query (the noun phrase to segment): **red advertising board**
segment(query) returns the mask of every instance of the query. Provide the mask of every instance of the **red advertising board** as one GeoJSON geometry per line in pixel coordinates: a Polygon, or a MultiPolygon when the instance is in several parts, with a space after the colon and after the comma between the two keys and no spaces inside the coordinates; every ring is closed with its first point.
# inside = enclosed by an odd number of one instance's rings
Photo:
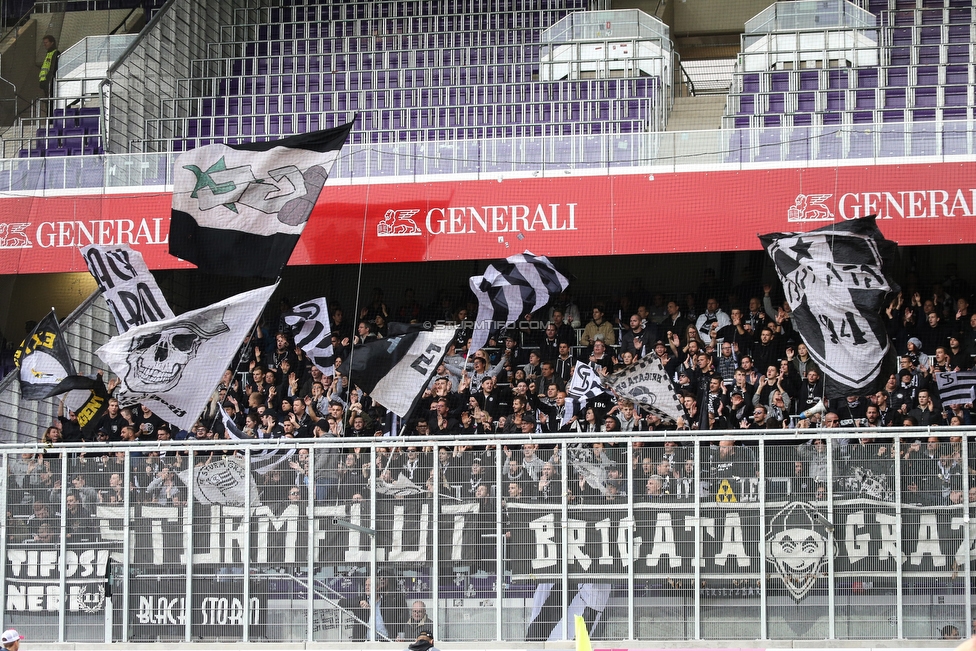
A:
{"type": "MultiPolygon", "coordinates": [[[[327,186],[289,263],[294,265],[356,263],[362,258],[369,263],[498,258],[525,250],[554,257],[759,249],[758,233],[811,230],[834,221],[878,214],[884,236],[905,245],[976,243],[976,162],[917,164],[605,175],[491,180],[439,180],[435,182],[327,186]]],[[[129,243],[142,252],[151,269],[193,267],[168,255],[169,193],[127,193],[0,198],[0,274],[84,271],[81,257],[70,250],[89,243],[129,243]]]]}

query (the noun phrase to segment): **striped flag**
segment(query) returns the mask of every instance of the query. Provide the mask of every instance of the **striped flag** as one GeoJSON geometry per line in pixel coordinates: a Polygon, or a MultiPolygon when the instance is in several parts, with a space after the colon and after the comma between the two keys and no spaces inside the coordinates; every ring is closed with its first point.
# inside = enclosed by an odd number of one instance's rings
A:
{"type": "Polygon", "coordinates": [[[483,275],[470,277],[469,284],[479,302],[478,314],[472,336],[470,352],[484,347],[492,330],[509,326],[527,313],[533,312],[547,305],[553,296],[565,290],[569,282],[567,278],[558,272],[546,256],[536,256],[527,251],[522,254],[511,256],[499,265],[490,264],[483,275]]]}
{"type": "Polygon", "coordinates": [[[287,262],[308,220],[335,161],[352,127],[351,123],[334,129],[293,136],[279,140],[235,145],[216,144],[194,149],[181,155],[174,165],[174,185],[170,231],[170,254],[193,263],[207,272],[237,276],[275,278],[287,262]]]}
{"type": "Polygon", "coordinates": [[[283,315],[284,322],[292,328],[296,345],[303,350],[313,364],[327,376],[333,376],[335,359],[330,322],[326,298],[315,299],[294,307],[291,311],[283,315]]]}
{"type": "Polygon", "coordinates": [[[976,371],[963,371],[959,372],[936,372],[936,379],[939,392],[939,399],[943,405],[964,404],[974,403],[976,394],[976,371]]]}
{"type": "MultiPolygon", "coordinates": [[[[251,470],[260,475],[264,475],[285,462],[295,455],[297,448],[291,448],[284,451],[274,449],[252,450],[251,457],[251,470]]],[[[250,439],[237,426],[224,409],[220,408],[220,415],[228,438],[235,440],[250,439]]]]}

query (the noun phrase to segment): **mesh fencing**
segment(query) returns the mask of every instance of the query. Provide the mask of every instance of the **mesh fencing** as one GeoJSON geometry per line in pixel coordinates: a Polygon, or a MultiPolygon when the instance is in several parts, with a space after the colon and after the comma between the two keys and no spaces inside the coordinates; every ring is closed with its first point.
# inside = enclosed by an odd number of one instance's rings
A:
{"type": "Polygon", "coordinates": [[[919,429],[894,440],[863,438],[864,431],[814,439],[802,431],[764,439],[592,437],[449,441],[310,440],[276,444],[270,465],[266,446],[223,441],[219,446],[157,443],[115,447],[4,447],[5,505],[11,516],[4,535],[4,621],[44,642],[144,641],[410,641],[425,627],[441,642],[571,640],[573,615],[583,615],[594,639],[934,639],[949,625],[965,632],[972,611],[971,432],[938,439],[919,429]]]}

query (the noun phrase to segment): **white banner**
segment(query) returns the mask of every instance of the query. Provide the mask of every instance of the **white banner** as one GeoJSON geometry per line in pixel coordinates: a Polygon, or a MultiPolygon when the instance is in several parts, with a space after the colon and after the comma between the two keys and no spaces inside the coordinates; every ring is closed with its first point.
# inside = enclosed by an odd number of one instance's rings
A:
{"type": "Polygon", "coordinates": [[[91,274],[103,291],[104,297],[114,314],[118,331],[123,334],[132,327],[175,317],[143,259],[142,254],[123,244],[114,246],[92,245],[82,247],[80,251],[91,274]]]}

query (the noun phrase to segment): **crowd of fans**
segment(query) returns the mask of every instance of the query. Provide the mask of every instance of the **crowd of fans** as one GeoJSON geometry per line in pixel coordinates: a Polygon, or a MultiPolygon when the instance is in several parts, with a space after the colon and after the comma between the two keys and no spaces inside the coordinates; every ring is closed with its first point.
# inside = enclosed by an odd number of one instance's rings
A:
{"type": "MultiPolygon", "coordinates": [[[[876,394],[828,400],[822,410],[823,373],[792,326],[790,310],[771,285],[727,290],[708,269],[698,293],[678,300],[644,292],[638,284],[612,304],[597,302],[584,313],[567,292],[542,311],[494,334],[485,350],[466,350],[471,331],[470,305],[443,299],[424,309],[408,290],[402,305],[390,310],[378,288],[353,326],[337,306],[331,316],[337,360],[330,376],[311,364],[284,324],[257,327],[242,349],[238,366],[227,370],[206,411],[191,432],[176,431],[145,405],[122,409],[113,397],[95,432],[97,441],[209,440],[227,437],[219,409],[251,439],[404,437],[371,457],[365,447],[319,449],[310,468],[307,448],[260,476],[264,500],[285,505],[290,500],[343,501],[367,498],[371,484],[388,496],[435,491],[451,499],[486,499],[499,494],[510,500],[593,502],[626,501],[628,492],[646,501],[706,499],[723,477],[736,480],[735,491],[755,494],[759,471],[755,446],[743,445],[761,429],[850,427],[860,430],[829,452],[824,439],[767,448],[764,478],[783,480],[766,490],[818,500],[826,497],[830,463],[835,493],[892,497],[894,463],[901,460],[902,499],[919,504],[959,504],[973,455],[951,431],[927,437],[869,430],[899,427],[971,425],[973,404],[941,404],[933,373],[971,369],[976,351],[976,314],[969,314],[969,287],[953,273],[924,295],[916,291],[896,297],[884,312],[890,336],[900,355],[900,368],[876,394]],[[459,333],[408,420],[389,415],[338,369],[354,346],[387,337],[390,322],[454,323],[459,333]],[[580,407],[566,393],[577,359],[605,376],[651,354],[661,358],[688,413],[672,423],[608,392],[580,407]],[[440,447],[435,458],[426,436],[532,433],[606,433],[605,443],[566,449],[549,445],[494,446],[440,447]],[[622,432],[657,432],[687,435],[696,430],[751,430],[709,447],[696,481],[692,447],[668,442],[627,455],[622,432]]],[[[140,452],[135,448],[130,485],[135,502],[180,506],[187,497],[178,473],[186,468],[186,454],[177,447],[140,452]]],[[[71,455],[70,490],[84,508],[123,500],[124,454],[71,455]]],[[[51,452],[17,459],[9,468],[23,508],[59,502],[61,456],[51,452]]],[[[83,439],[74,414],[64,412],[42,437],[45,444],[83,439]]],[[[214,447],[196,453],[198,466],[223,453],[214,447]]]]}

